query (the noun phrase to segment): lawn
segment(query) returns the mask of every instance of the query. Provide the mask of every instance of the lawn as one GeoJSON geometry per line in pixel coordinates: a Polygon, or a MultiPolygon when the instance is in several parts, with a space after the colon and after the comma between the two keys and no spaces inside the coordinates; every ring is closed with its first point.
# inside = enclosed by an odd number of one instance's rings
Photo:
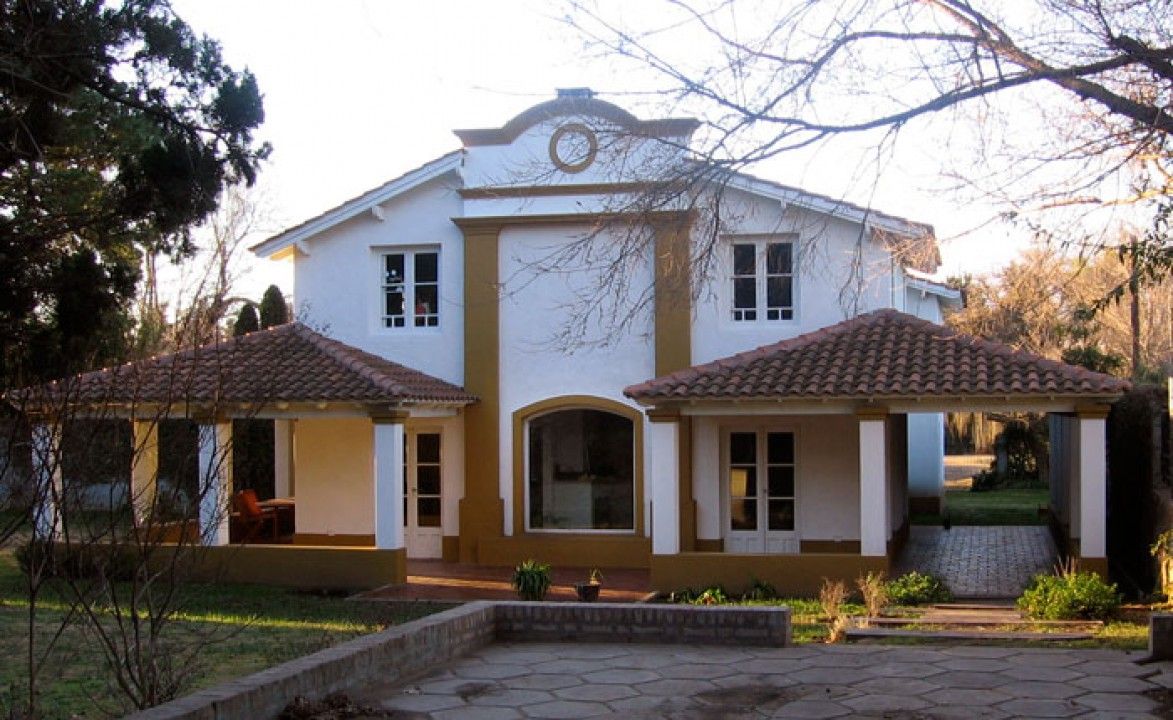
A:
{"type": "MultiPolygon", "coordinates": [[[[237,678],[326,647],[443,609],[441,605],[361,602],[267,587],[223,584],[219,585],[192,585],[184,595],[182,620],[168,630],[176,642],[212,637],[216,640],[206,647],[193,670],[194,689],[237,678]]],[[[76,623],[67,625],[44,674],[42,700],[45,720],[66,719],[76,714],[85,717],[104,717],[96,708],[119,709],[119,696],[111,689],[103,659],[82,627],[76,623]]],[[[6,659],[0,666],[0,717],[8,717],[5,711],[13,687],[19,687],[24,673],[22,661],[27,649],[27,602],[21,589],[22,577],[10,551],[0,552],[0,656],[6,659]]],[[[65,606],[49,597],[41,611],[45,621],[38,635],[43,643],[56,630],[65,614],[65,606]]]]}
{"type": "MultiPolygon", "coordinates": [[[[966,489],[946,490],[944,500],[944,509],[952,525],[1041,525],[1046,523],[1045,516],[1038,511],[1049,504],[1049,490],[1045,488],[1014,488],[974,492],[966,489]]],[[[913,524],[926,525],[940,525],[943,519],[937,515],[915,515],[912,519],[913,524]]]]}

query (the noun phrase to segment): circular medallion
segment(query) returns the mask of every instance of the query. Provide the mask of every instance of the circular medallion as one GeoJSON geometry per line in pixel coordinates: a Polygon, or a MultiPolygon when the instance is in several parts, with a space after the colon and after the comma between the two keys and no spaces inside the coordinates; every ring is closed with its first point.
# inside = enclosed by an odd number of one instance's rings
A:
{"type": "Polygon", "coordinates": [[[593,163],[598,149],[598,139],[591,129],[580,123],[570,123],[558,127],[550,138],[549,155],[551,160],[557,168],[567,173],[577,173],[583,171],[593,163]]]}

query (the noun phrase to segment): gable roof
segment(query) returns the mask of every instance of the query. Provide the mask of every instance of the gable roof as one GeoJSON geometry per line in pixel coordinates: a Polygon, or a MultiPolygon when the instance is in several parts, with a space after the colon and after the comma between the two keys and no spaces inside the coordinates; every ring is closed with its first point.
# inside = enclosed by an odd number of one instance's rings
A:
{"type": "Polygon", "coordinates": [[[420,185],[459,168],[462,157],[462,150],[456,150],[428,162],[352,199],[323,212],[250,247],[251,251],[262,257],[269,257],[290,246],[300,243],[321,232],[352,218],[420,185]]]}
{"type": "Polygon", "coordinates": [[[1002,398],[1075,397],[1092,398],[1117,397],[1130,386],[1122,379],[1061,363],[962,333],[892,309],[883,309],[767,346],[672,373],[625,389],[624,394],[644,404],[696,400],[880,400],[884,399],[978,397],[1002,398]]]}
{"type": "Polygon", "coordinates": [[[13,403],[27,402],[34,406],[61,403],[88,405],[103,403],[207,403],[344,402],[368,404],[417,404],[459,406],[476,402],[476,398],[458,386],[326,337],[300,323],[294,322],[208,345],[80,375],[64,380],[8,393],[8,399],[13,403]]]}

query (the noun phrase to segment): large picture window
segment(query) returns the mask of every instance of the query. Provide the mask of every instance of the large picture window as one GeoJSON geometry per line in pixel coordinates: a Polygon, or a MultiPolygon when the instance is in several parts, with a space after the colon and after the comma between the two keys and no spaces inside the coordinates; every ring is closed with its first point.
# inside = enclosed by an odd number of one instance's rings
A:
{"type": "Polygon", "coordinates": [[[591,409],[567,409],[544,414],[530,420],[527,429],[528,452],[526,477],[528,520],[528,530],[611,531],[630,531],[635,530],[634,425],[631,419],[609,412],[591,409]]]}
{"type": "Polygon", "coordinates": [[[736,322],[747,322],[792,320],[794,316],[794,248],[792,240],[773,237],[749,239],[737,239],[732,244],[732,272],[731,279],[732,319],[736,322]]]}
{"type": "Polygon", "coordinates": [[[434,249],[389,252],[382,255],[382,308],[383,326],[387,328],[424,327],[438,327],[439,323],[439,251],[434,249]]]}

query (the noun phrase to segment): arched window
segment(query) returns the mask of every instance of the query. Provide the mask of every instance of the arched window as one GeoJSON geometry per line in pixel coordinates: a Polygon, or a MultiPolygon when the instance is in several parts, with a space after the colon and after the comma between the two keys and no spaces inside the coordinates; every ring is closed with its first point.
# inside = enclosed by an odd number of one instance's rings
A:
{"type": "Polygon", "coordinates": [[[635,525],[634,423],[628,417],[601,410],[578,408],[553,411],[530,419],[527,428],[528,453],[526,478],[528,530],[615,531],[634,531],[635,525]]]}

